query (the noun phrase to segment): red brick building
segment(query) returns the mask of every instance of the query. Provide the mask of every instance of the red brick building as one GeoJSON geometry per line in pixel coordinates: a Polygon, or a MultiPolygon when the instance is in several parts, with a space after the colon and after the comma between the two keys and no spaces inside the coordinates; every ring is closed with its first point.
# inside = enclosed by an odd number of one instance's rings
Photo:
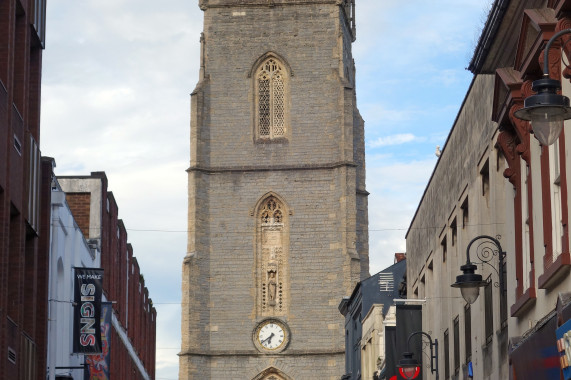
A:
{"type": "MultiPolygon", "coordinates": [[[[45,42],[45,0],[0,0],[0,379],[41,380],[46,378],[48,307],[48,277],[50,246],[50,210],[53,172],[49,159],[41,167],[39,146],[42,54],[45,42]]],[[[91,247],[98,252],[105,274],[104,297],[113,302],[113,326],[111,340],[111,379],[154,379],[155,368],[156,311],[153,306],[131,246],[127,242],[127,233],[122,221],[117,218],[118,210],[112,193],[107,191],[107,180],[104,173],[94,173],[89,178],[99,183],[99,193],[80,191],[70,193],[67,198],[74,215],[91,247]]],[[[68,183],[85,181],[85,177],[64,178],[68,183]]]]}
{"type": "Polygon", "coordinates": [[[44,378],[46,350],[47,260],[46,251],[41,249],[42,229],[49,228],[49,221],[40,224],[40,154],[39,150],[40,124],[40,97],[42,54],[45,37],[45,0],[1,0],[0,5],[0,379],[18,379],[27,380],[44,378]]]}
{"type": "Polygon", "coordinates": [[[76,222],[82,231],[90,246],[97,251],[101,260],[100,267],[104,269],[103,289],[106,300],[113,301],[113,327],[111,341],[110,378],[123,380],[154,379],[155,369],[156,334],[156,320],[157,314],[151,300],[137,261],[133,254],[133,248],[127,241],[127,232],[123,221],[118,218],[118,207],[112,192],[107,189],[108,184],[105,172],[94,172],[89,176],[58,176],[57,180],[66,194],[67,202],[76,222]]]}

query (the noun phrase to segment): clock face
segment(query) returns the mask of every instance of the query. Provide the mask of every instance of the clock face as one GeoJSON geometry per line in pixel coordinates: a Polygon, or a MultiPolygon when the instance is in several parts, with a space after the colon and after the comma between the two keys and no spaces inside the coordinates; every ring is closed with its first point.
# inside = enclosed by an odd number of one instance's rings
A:
{"type": "Polygon", "coordinates": [[[255,331],[254,336],[257,347],[265,351],[277,352],[283,350],[287,345],[289,338],[287,327],[281,321],[275,320],[266,320],[258,325],[255,331]]]}

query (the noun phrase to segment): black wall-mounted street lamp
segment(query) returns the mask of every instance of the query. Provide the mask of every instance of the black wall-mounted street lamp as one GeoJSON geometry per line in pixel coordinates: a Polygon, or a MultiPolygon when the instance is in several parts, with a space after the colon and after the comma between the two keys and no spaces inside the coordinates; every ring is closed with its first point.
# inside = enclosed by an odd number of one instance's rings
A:
{"type": "Polygon", "coordinates": [[[561,81],[549,78],[548,54],[550,47],[555,40],[565,34],[571,34],[571,29],[565,29],[555,34],[548,42],[544,51],[544,69],[543,78],[532,82],[532,89],[536,94],[528,97],[524,101],[524,107],[514,113],[514,116],[522,120],[531,121],[532,128],[536,137],[542,145],[552,145],[558,138],[564,125],[564,120],[571,119],[571,110],[569,98],[556,93],[561,89],[561,81]]]}
{"type": "Polygon", "coordinates": [[[466,250],[467,263],[459,268],[463,271],[462,275],[457,276],[455,283],[450,286],[460,288],[462,296],[467,303],[471,304],[475,302],[479,295],[479,288],[486,285],[488,283],[482,280],[482,276],[475,273],[477,266],[472,263],[470,259],[470,249],[475,242],[482,239],[487,240],[477,246],[477,255],[481,262],[487,264],[491,267],[498,273],[500,291],[502,295],[505,287],[503,273],[504,269],[503,264],[506,253],[504,252],[498,239],[487,235],[480,235],[471,240],[466,250]],[[499,262],[499,272],[490,262],[494,256],[498,256],[499,262]],[[497,249],[492,249],[489,245],[490,241],[497,249]]]}
{"type": "Polygon", "coordinates": [[[430,335],[422,331],[417,331],[410,334],[407,340],[407,350],[409,351],[403,353],[403,357],[398,363],[397,367],[401,376],[407,380],[414,379],[419,375],[421,365],[417,360],[413,358],[413,354],[410,348],[410,341],[413,336],[420,334],[424,335],[429,339],[430,347],[431,369],[431,373],[436,373],[436,380],[439,380],[438,367],[438,343],[437,339],[432,340],[430,335]]]}

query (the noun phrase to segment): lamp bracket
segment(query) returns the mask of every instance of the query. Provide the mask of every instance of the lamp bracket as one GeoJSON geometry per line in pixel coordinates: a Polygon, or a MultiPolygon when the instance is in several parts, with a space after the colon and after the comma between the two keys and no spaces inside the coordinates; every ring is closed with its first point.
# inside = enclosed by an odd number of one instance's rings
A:
{"type": "Polygon", "coordinates": [[[481,235],[472,239],[469,243],[466,250],[466,257],[467,261],[466,265],[475,264],[487,264],[495,271],[498,276],[498,281],[494,282],[494,286],[499,288],[501,293],[504,294],[506,290],[504,282],[504,264],[506,253],[502,248],[500,243],[501,235],[497,235],[494,237],[487,235],[481,235]],[[481,240],[485,240],[476,245],[476,255],[480,262],[472,263],[470,259],[470,250],[473,244],[481,240]],[[498,257],[498,269],[491,263],[494,257],[498,257]]]}
{"type": "MultiPolygon", "coordinates": [[[[478,265],[487,265],[495,271],[499,279],[502,268],[496,268],[492,261],[497,257],[502,265],[506,255],[505,251],[503,251],[499,242],[501,235],[497,235],[493,238],[483,235],[473,240],[474,244],[476,240],[484,240],[475,245],[473,248],[471,243],[468,247],[475,249],[476,256],[479,261],[473,262],[471,263],[478,265]]],[[[495,287],[499,287],[499,280],[494,283],[495,287]]]]}
{"type": "Polygon", "coordinates": [[[410,348],[410,342],[412,337],[416,335],[422,335],[428,338],[429,343],[430,347],[430,355],[431,361],[430,368],[432,373],[436,372],[438,377],[438,341],[435,337],[434,342],[431,337],[428,333],[422,331],[418,331],[410,334],[407,340],[407,348],[409,353],[412,352],[410,348]]]}

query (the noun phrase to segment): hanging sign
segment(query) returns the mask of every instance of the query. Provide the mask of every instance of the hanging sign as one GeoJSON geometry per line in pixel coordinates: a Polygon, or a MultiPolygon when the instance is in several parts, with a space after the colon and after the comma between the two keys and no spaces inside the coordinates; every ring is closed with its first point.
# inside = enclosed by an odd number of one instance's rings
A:
{"type": "Polygon", "coordinates": [[[110,351],[112,320],[111,313],[112,315],[112,304],[109,302],[102,302],[101,315],[101,328],[102,350],[101,354],[86,356],[86,364],[88,364],[84,372],[84,380],[110,380],[110,351]]]}
{"type": "Polygon", "coordinates": [[[74,277],[75,286],[74,289],[74,314],[73,337],[73,352],[83,354],[102,354],[101,333],[100,323],[101,317],[101,305],[102,291],[103,269],[91,268],[80,268],[76,267],[74,277]]]}
{"type": "Polygon", "coordinates": [[[558,328],[556,330],[557,348],[559,353],[560,363],[560,367],[562,370],[564,380],[571,380],[571,319],[558,328]]]}

